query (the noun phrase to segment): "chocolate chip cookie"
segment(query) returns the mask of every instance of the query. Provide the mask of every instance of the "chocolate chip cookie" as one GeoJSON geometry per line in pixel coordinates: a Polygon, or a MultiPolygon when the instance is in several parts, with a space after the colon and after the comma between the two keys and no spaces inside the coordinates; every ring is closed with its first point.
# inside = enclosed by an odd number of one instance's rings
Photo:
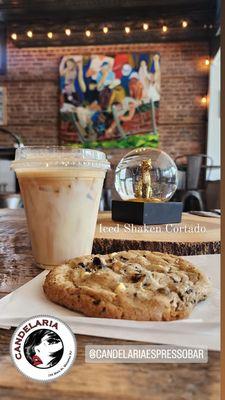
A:
{"type": "Polygon", "coordinates": [[[205,300],[209,293],[211,286],[207,277],[189,262],[177,256],[155,252],[132,250],[102,255],[94,255],[76,258],[61,266],[57,267],[50,271],[45,280],[43,289],[46,295],[50,300],[67,308],[81,312],[88,316],[95,317],[150,321],[169,321],[187,317],[199,301],[205,300]]]}

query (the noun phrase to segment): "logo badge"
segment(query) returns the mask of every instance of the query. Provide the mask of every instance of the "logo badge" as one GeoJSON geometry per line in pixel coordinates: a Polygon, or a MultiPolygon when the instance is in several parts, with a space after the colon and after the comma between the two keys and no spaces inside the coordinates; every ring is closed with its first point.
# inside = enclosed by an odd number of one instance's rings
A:
{"type": "Polygon", "coordinates": [[[19,371],[27,377],[39,381],[51,381],[56,379],[66,373],[73,364],[76,354],[77,349],[75,336],[67,325],[59,319],[51,316],[43,315],[32,317],[20,324],[13,334],[10,345],[11,358],[19,371]]]}

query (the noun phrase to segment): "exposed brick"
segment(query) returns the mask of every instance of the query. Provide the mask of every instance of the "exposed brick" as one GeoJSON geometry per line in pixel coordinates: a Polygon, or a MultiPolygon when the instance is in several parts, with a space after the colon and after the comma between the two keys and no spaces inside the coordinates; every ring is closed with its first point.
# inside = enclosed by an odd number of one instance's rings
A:
{"type": "MultiPolygon", "coordinates": [[[[4,84],[7,88],[8,118],[8,128],[22,136],[25,144],[58,144],[58,115],[59,101],[58,68],[61,57],[70,54],[113,54],[117,52],[150,52],[159,51],[161,55],[161,65],[162,77],[161,100],[159,118],[159,129],[160,147],[174,157],[179,154],[184,153],[200,152],[204,151],[205,145],[207,117],[206,109],[200,105],[200,98],[207,93],[208,85],[208,69],[204,64],[204,59],[209,55],[209,45],[205,42],[190,43],[186,42],[176,43],[133,44],[102,46],[61,47],[41,48],[16,48],[10,40],[7,47],[7,75],[0,78],[0,84],[4,84]]],[[[0,139],[0,145],[6,145],[11,142],[1,134],[0,139]]],[[[117,151],[115,156],[119,159],[125,151],[117,151]]]]}

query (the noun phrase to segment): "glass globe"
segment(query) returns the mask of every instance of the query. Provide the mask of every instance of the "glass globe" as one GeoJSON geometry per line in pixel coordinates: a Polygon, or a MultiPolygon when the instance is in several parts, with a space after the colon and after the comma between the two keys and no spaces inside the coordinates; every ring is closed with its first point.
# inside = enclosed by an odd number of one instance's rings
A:
{"type": "Polygon", "coordinates": [[[161,150],[149,148],[141,148],[130,151],[119,163],[115,172],[115,187],[122,200],[126,200],[152,202],[164,202],[169,200],[177,189],[177,168],[174,162],[168,154],[161,150]]]}

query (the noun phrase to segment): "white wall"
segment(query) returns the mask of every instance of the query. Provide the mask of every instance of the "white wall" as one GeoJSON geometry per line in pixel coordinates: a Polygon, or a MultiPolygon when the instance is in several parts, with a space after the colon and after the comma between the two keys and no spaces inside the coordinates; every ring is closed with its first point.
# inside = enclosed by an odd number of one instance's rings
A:
{"type": "MultiPolygon", "coordinates": [[[[220,151],[221,131],[220,108],[220,90],[221,70],[220,63],[221,53],[219,49],[211,65],[210,70],[209,93],[209,100],[210,98],[208,117],[208,133],[207,150],[207,154],[213,158],[213,165],[221,165],[220,156],[220,151]]],[[[209,180],[220,180],[220,169],[218,168],[212,170],[209,180]]]]}
{"type": "Polygon", "coordinates": [[[1,186],[6,184],[5,190],[8,192],[15,192],[16,190],[16,184],[15,175],[14,171],[10,169],[11,161],[12,160],[6,160],[2,159],[4,160],[0,160],[0,191],[3,191],[3,186],[1,186]]]}

